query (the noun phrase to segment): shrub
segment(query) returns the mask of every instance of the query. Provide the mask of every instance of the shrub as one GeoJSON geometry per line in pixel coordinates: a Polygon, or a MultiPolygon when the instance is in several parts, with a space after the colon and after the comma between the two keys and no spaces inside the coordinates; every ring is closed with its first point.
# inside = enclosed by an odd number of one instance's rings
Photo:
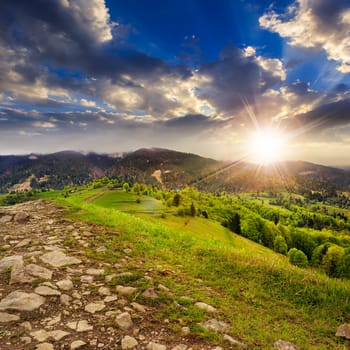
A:
{"type": "Polygon", "coordinates": [[[277,252],[285,255],[287,253],[288,249],[288,247],[285,240],[283,236],[279,235],[277,235],[274,240],[273,245],[274,250],[277,252]]]}
{"type": "Polygon", "coordinates": [[[321,265],[325,271],[328,275],[334,277],[338,277],[339,275],[339,269],[341,260],[344,254],[344,248],[340,247],[336,245],[332,245],[327,251],[322,260],[322,264],[321,265]]]}
{"type": "Polygon", "coordinates": [[[307,257],[304,252],[295,248],[293,248],[289,250],[288,254],[289,262],[294,265],[303,268],[308,267],[309,265],[307,257]]]}

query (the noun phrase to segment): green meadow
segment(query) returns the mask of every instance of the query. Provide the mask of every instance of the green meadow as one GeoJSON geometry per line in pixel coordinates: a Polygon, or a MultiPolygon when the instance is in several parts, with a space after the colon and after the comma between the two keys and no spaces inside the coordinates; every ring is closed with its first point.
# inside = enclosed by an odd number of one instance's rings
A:
{"type": "MultiPolygon", "coordinates": [[[[81,189],[64,197],[61,192],[50,192],[41,194],[43,198],[54,199],[60,204],[68,208],[68,215],[73,219],[95,223],[117,230],[120,234],[114,235],[102,231],[91,240],[92,247],[86,250],[87,255],[101,261],[117,262],[125,248],[131,249],[131,255],[138,263],[129,267],[136,275],[144,273],[148,269],[156,269],[160,266],[174,273],[169,275],[159,274],[158,282],[169,287],[174,294],[171,298],[183,307],[174,307],[174,303],[167,301],[159,305],[159,316],[168,319],[175,333],[181,331],[177,319],[182,319],[185,325],[190,327],[192,335],[220,345],[221,338],[199,326],[200,322],[205,320],[209,317],[193,306],[184,296],[211,304],[219,310],[218,318],[231,324],[230,335],[245,343],[249,349],[271,349],[276,340],[281,339],[295,343],[302,349],[344,349],[344,343],[334,336],[337,328],[341,323],[349,321],[350,307],[349,303],[350,291],[350,281],[330,278],[320,271],[311,268],[301,269],[290,264],[287,257],[233,233],[216,221],[199,217],[179,216],[161,201],[152,197],[119,190],[109,190],[105,188],[97,189],[81,189]],[[107,248],[105,252],[99,253],[93,248],[103,244],[107,248]]],[[[138,285],[137,279],[128,282],[138,285]]],[[[68,238],[66,244],[73,244],[68,238]]]]}

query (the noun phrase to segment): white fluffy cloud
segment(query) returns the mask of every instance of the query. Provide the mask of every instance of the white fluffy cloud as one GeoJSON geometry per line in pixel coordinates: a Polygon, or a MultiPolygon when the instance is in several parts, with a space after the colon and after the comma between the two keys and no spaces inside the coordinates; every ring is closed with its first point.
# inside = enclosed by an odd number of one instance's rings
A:
{"type": "Polygon", "coordinates": [[[334,60],[339,63],[338,70],[343,73],[350,73],[350,37],[349,33],[350,23],[350,10],[345,1],[341,0],[298,0],[288,8],[284,14],[278,14],[272,10],[260,17],[259,22],[262,27],[271,31],[278,33],[281,37],[288,38],[290,45],[313,49],[324,50],[330,60],[334,60]]]}

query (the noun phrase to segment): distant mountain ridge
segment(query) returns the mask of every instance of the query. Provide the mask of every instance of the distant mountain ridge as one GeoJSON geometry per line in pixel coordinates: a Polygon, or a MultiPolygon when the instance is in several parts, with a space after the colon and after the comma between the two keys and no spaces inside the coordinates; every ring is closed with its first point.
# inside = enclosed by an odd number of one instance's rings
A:
{"type": "Polygon", "coordinates": [[[103,154],[91,153],[85,154],[73,151],[65,151],[49,154],[37,154],[0,156],[0,191],[4,193],[10,191],[19,191],[32,188],[59,189],[67,185],[80,185],[88,183],[94,179],[106,176],[118,178],[122,181],[139,182],[175,189],[190,185],[209,191],[222,191],[237,192],[244,191],[277,190],[303,188],[318,190],[323,188],[344,189],[350,190],[350,171],[301,161],[289,161],[261,167],[257,165],[243,162],[225,162],[202,157],[195,154],[157,148],[143,148],[134,152],[124,153],[103,154]]]}

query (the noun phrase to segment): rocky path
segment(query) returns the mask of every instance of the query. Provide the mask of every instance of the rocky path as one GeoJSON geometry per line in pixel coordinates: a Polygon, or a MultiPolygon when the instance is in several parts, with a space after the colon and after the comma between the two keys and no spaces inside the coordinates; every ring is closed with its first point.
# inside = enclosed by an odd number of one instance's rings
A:
{"type": "MultiPolygon", "coordinates": [[[[42,201],[37,201],[0,209],[0,242],[1,246],[0,267],[1,282],[0,287],[0,349],[36,349],[40,350],[61,349],[133,349],[163,350],[167,349],[182,350],[190,348],[212,348],[203,344],[189,343],[185,336],[190,331],[183,326],[183,337],[175,335],[179,344],[174,343],[174,337],[167,328],[167,320],[158,320],[153,328],[149,321],[152,317],[153,308],[133,301],[137,288],[126,285],[110,287],[108,283],[116,276],[129,274],[127,270],[130,261],[123,259],[118,264],[98,263],[85,256],[84,250],[94,238],[96,226],[73,222],[63,218],[62,211],[52,204],[42,201]],[[73,237],[74,242],[67,246],[66,241],[67,237],[73,237]]],[[[157,299],[157,288],[150,288],[143,292],[145,298],[157,299]]]]}
{"type": "MultiPolygon", "coordinates": [[[[56,207],[51,203],[39,200],[0,209],[0,349],[35,349],[40,350],[63,349],[122,349],[173,350],[240,348],[246,347],[227,333],[228,324],[215,318],[216,309],[206,303],[192,301],[196,306],[208,313],[208,318],[203,327],[221,334],[221,347],[210,345],[191,335],[190,329],[183,324],[178,332],[171,328],[169,320],[160,318],[157,312],[157,299],[160,294],[172,294],[166,286],[153,283],[152,273],[146,273],[138,278],[152,286],[140,291],[137,287],[125,283],[116,285],[110,283],[115,277],[126,277],[132,275],[129,268],[143,264],[127,256],[129,251],[125,248],[125,257],[116,263],[101,262],[86,256],[85,249],[92,246],[100,231],[107,228],[71,221],[63,217],[64,210],[56,207]],[[150,300],[150,303],[140,304],[137,295],[141,295],[141,300],[150,300]]],[[[291,344],[282,341],[274,347],[280,349],[297,349],[291,344]]],[[[96,250],[104,251],[105,247],[100,245],[96,250]]]]}

